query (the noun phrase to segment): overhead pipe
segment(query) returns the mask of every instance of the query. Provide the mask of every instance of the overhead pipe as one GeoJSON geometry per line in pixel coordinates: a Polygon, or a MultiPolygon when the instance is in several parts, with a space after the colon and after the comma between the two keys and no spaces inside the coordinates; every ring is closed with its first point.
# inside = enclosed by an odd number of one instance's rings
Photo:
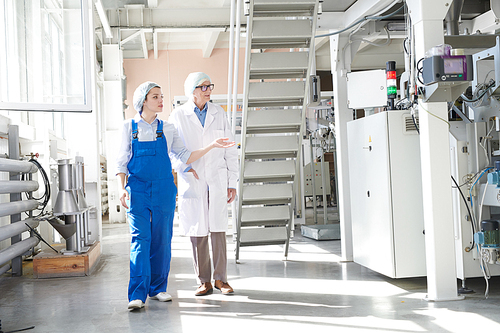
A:
{"type": "Polygon", "coordinates": [[[0,217],[17,214],[19,214],[26,211],[33,210],[37,208],[39,204],[38,201],[34,200],[22,200],[24,201],[19,201],[3,203],[0,203],[0,217]]]}
{"type": "Polygon", "coordinates": [[[26,225],[25,223],[27,223],[31,228],[35,228],[39,226],[39,221],[31,218],[21,221],[6,225],[0,227],[0,241],[2,241],[30,230],[26,225]]]}
{"type": "Polygon", "coordinates": [[[36,165],[30,162],[25,161],[21,161],[12,159],[0,158],[0,171],[5,172],[11,172],[30,173],[34,173],[38,171],[38,169],[36,165]]]}
{"type": "Polygon", "coordinates": [[[445,19],[445,23],[447,35],[459,35],[459,21],[460,15],[462,11],[464,0],[456,0],[452,1],[449,9],[446,15],[445,19]]]}
{"type": "Polygon", "coordinates": [[[30,237],[26,239],[16,243],[8,247],[0,252],[0,265],[2,265],[13,259],[22,255],[38,244],[40,240],[35,237],[30,237]]]}
{"type": "Polygon", "coordinates": [[[36,181],[10,181],[0,180],[0,194],[30,192],[38,190],[39,186],[38,182],[36,181]]]}

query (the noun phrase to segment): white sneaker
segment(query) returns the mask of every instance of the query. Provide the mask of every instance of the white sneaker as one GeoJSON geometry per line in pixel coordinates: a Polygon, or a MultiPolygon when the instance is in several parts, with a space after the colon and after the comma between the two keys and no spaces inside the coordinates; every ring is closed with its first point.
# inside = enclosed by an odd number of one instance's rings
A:
{"type": "Polygon", "coordinates": [[[172,296],[166,292],[161,292],[156,295],[149,298],[155,300],[157,300],[161,302],[165,302],[170,301],[172,300],[172,296]]]}
{"type": "Polygon", "coordinates": [[[129,310],[139,309],[144,307],[144,303],[141,300],[137,299],[129,302],[128,307],[129,310]]]}

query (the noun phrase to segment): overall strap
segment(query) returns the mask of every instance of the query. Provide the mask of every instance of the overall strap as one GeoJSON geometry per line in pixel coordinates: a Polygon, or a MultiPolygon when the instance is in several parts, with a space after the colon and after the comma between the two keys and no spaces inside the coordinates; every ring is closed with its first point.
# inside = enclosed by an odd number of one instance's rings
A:
{"type": "Polygon", "coordinates": [[[162,137],[163,135],[163,121],[159,119],[158,120],[158,124],[156,134],[156,139],[158,139],[162,137]]]}
{"type": "Polygon", "coordinates": [[[132,140],[137,140],[138,138],[138,128],[137,124],[133,118],[131,123],[132,125],[132,140]]]}

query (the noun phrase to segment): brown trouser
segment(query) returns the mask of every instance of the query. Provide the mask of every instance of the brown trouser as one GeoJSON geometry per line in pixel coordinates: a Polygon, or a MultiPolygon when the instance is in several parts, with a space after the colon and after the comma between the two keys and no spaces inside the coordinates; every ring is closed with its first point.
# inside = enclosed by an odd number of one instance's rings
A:
{"type": "MultiPolygon", "coordinates": [[[[208,240],[209,236],[198,237],[190,236],[193,252],[193,259],[194,269],[199,283],[211,282],[211,265],[208,240]]],[[[226,238],[225,232],[211,232],[210,234],[212,249],[212,254],[214,265],[214,270],[213,279],[227,282],[227,261],[226,238]]]]}

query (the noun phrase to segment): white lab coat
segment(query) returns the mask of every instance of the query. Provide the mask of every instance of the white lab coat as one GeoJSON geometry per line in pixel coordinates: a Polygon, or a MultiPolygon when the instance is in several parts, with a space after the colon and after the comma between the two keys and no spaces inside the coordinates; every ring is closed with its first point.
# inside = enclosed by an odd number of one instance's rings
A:
{"type": "MultiPolygon", "coordinates": [[[[238,177],[238,166],[236,145],[230,148],[214,148],[201,158],[190,165],[198,173],[199,181],[195,178],[192,172],[183,172],[189,167],[171,154],[172,167],[177,171],[178,199],[178,208],[181,228],[186,236],[206,237],[210,232],[225,232],[228,226],[227,193],[227,188],[236,188],[238,177]]],[[[200,121],[194,112],[195,104],[191,98],[189,101],[178,107],[171,113],[169,120],[177,129],[187,149],[193,151],[205,147],[219,137],[228,137],[230,141],[234,140],[227,120],[225,111],[219,106],[209,102],[204,126],[201,125],[200,121]]]]}

